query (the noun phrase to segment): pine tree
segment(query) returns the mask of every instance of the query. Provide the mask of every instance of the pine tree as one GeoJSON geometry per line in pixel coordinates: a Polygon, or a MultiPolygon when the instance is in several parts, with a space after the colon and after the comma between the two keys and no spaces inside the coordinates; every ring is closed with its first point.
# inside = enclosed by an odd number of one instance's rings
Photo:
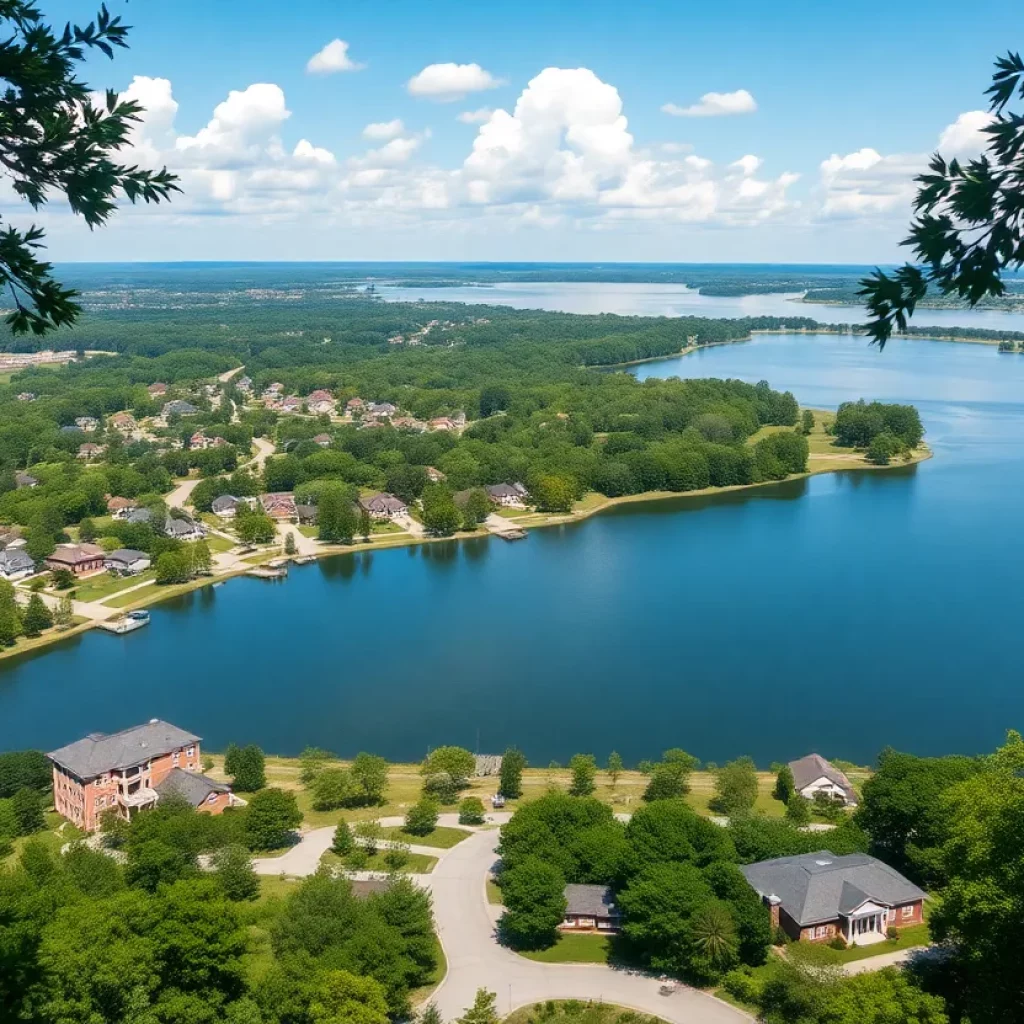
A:
{"type": "Polygon", "coordinates": [[[23,617],[24,630],[27,636],[36,636],[44,630],[52,627],[54,623],[53,615],[37,592],[31,595],[23,617]]]}
{"type": "Polygon", "coordinates": [[[498,1024],[499,1018],[496,1008],[496,994],[482,988],[477,991],[473,1006],[466,1010],[463,1016],[458,1020],[458,1024],[498,1024]]]}
{"type": "Polygon", "coordinates": [[[293,532],[289,531],[286,536],[284,546],[284,554],[290,556],[294,556],[297,550],[295,538],[293,532]]]}
{"type": "Polygon", "coordinates": [[[347,822],[343,820],[339,822],[334,834],[331,849],[338,856],[343,858],[348,856],[351,852],[353,848],[354,842],[351,829],[347,822]]]}
{"type": "Polygon", "coordinates": [[[0,645],[8,645],[13,644],[22,631],[22,621],[16,601],[14,587],[6,581],[0,581],[0,645]]]}
{"type": "Polygon", "coordinates": [[[431,1000],[423,1009],[416,1019],[416,1024],[443,1024],[443,1019],[435,1003],[431,1000]]]}
{"type": "Polygon", "coordinates": [[[515,747],[507,749],[503,756],[501,766],[499,778],[499,793],[508,799],[518,799],[522,794],[522,773],[527,764],[526,757],[515,747]]]}
{"type": "Polygon", "coordinates": [[[792,771],[788,765],[783,765],[777,773],[776,782],[773,793],[773,798],[787,805],[791,797],[795,791],[795,783],[792,771]]]}

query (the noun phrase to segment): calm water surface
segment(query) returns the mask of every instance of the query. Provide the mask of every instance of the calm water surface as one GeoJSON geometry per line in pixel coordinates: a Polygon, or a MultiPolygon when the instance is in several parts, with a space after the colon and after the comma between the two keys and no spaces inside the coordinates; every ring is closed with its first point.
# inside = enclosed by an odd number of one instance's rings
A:
{"type": "MultiPolygon", "coordinates": [[[[500,282],[492,286],[469,286],[433,288],[378,287],[379,294],[391,301],[440,301],[493,304],[525,309],[540,309],[582,314],[612,313],[622,315],[665,316],[697,316],[713,318],[737,318],[763,316],[810,318],[823,323],[859,323],[865,319],[863,307],[798,302],[801,293],[778,293],[731,297],[706,296],[683,285],[659,284],[548,282],[530,283],[500,282]]],[[[922,309],[915,315],[915,324],[940,327],[959,326],[1024,331],[1024,314],[987,310],[940,310],[922,309]]]]}
{"type": "Polygon", "coordinates": [[[60,745],[93,730],[109,731],[157,715],[198,731],[214,749],[234,740],[289,754],[313,743],[347,754],[366,748],[392,758],[420,758],[428,745],[451,742],[491,751],[518,742],[536,764],[590,749],[603,758],[613,747],[631,762],[676,744],[715,761],[749,752],[763,765],[813,750],[866,762],[887,744],[920,752],[977,751],[993,747],[1007,727],[1024,727],[1018,624],[1024,620],[1024,537],[1016,522],[1024,486],[1024,357],[998,356],[990,347],[928,342],[898,342],[881,355],[856,338],[774,336],[643,366],[637,374],[736,377],[790,388],[806,404],[828,406],[863,395],[919,404],[936,458],[918,467],[888,472],[833,475],[710,499],[683,499],[626,506],[574,526],[536,531],[518,545],[486,539],[336,558],[293,570],[284,584],[239,579],[154,608],[151,626],[125,638],[91,632],[42,654],[0,666],[0,748],[60,745]]]}

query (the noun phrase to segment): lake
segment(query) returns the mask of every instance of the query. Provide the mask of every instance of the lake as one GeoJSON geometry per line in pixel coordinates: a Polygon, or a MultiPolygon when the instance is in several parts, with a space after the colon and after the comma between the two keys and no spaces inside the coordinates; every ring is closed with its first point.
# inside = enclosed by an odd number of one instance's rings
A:
{"type": "MultiPolygon", "coordinates": [[[[431,301],[481,303],[582,314],[612,313],[622,315],[659,316],[696,316],[712,318],[738,318],[764,316],[809,318],[824,323],[859,323],[866,319],[863,307],[800,302],[800,293],[775,293],[729,297],[706,296],[683,285],[665,284],[546,282],[534,283],[500,282],[493,285],[424,288],[382,285],[377,287],[378,294],[388,301],[431,301]]],[[[991,310],[919,309],[913,321],[914,325],[943,327],[956,326],[987,328],[995,330],[1024,331],[1024,314],[991,310]]]]}
{"type": "Polygon", "coordinates": [[[195,731],[215,750],[232,740],[291,755],[310,743],[348,755],[364,749],[395,759],[419,759],[431,744],[454,743],[493,752],[517,742],[535,765],[567,760],[576,751],[619,752],[630,763],[679,745],[706,761],[750,754],[763,766],[814,751],[867,763],[887,744],[921,753],[989,751],[1007,728],[1024,726],[1018,627],[1024,616],[1024,534],[1016,523],[1024,482],[1024,357],[999,355],[987,345],[896,341],[882,353],[849,336],[759,336],[755,340],[637,367],[636,374],[736,377],[791,389],[805,405],[831,406],[864,395],[919,404],[936,458],[917,467],[816,477],[723,496],[626,505],[572,526],[536,530],[520,544],[484,539],[337,557],[294,570],[283,584],[241,579],[154,607],[150,627],[123,638],[94,631],[22,660],[0,662],[0,749],[61,745],[94,730],[111,731],[158,715],[195,731]]]}

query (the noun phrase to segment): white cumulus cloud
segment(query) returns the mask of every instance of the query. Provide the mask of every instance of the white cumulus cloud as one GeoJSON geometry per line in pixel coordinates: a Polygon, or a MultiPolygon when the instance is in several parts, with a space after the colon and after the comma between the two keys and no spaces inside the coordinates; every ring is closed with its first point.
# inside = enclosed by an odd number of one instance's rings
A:
{"type": "Polygon", "coordinates": [[[946,127],[940,135],[937,150],[944,155],[954,157],[975,156],[987,146],[988,136],[983,133],[983,129],[990,125],[994,120],[994,116],[987,111],[975,110],[960,114],[955,122],[946,127]]]}
{"type": "Polygon", "coordinates": [[[757,104],[752,94],[743,88],[735,91],[726,93],[710,92],[703,95],[698,103],[685,107],[669,102],[660,107],[663,113],[678,117],[708,117],[738,115],[752,113],[757,110],[757,104]]]}
{"type": "Polygon", "coordinates": [[[493,112],[492,108],[483,107],[475,110],[468,110],[459,113],[456,118],[459,122],[466,124],[479,124],[484,123],[489,120],[493,112]]]}
{"type": "Polygon", "coordinates": [[[363,69],[365,64],[354,62],[349,55],[349,42],[336,38],[311,57],[307,63],[306,68],[307,73],[314,74],[332,74],[342,72],[351,72],[363,69]]]}
{"type": "Polygon", "coordinates": [[[438,63],[429,65],[408,81],[407,90],[411,95],[441,102],[451,102],[463,98],[470,93],[488,90],[499,86],[504,83],[477,64],[438,63]]]}
{"type": "Polygon", "coordinates": [[[404,134],[405,128],[402,119],[395,119],[391,121],[366,124],[362,132],[364,138],[375,140],[388,140],[404,134]]]}

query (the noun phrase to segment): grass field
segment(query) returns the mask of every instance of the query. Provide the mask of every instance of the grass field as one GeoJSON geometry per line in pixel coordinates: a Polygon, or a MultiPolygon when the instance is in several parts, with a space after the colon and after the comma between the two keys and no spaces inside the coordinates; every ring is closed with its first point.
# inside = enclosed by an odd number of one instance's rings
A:
{"type": "Polygon", "coordinates": [[[662,1018],[643,1015],[632,1009],[599,1001],[555,1000],[523,1007],[515,1011],[504,1019],[504,1024],[617,1024],[620,1020],[632,1024],[640,1024],[644,1021],[658,1021],[662,1018]]]}
{"type": "Polygon", "coordinates": [[[600,934],[575,934],[559,933],[559,938],[553,946],[544,950],[524,952],[520,954],[528,959],[544,963],[586,963],[607,964],[611,951],[611,943],[608,937],[600,934]]]}
{"type": "Polygon", "coordinates": [[[388,839],[395,839],[413,845],[435,847],[441,849],[450,849],[467,838],[472,834],[457,828],[443,827],[437,827],[431,834],[424,836],[417,836],[407,832],[402,828],[389,827],[382,830],[388,839]]]}
{"type": "Polygon", "coordinates": [[[155,576],[155,571],[151,569],[134,576],[123,577],[119,576],[113,576],[108,573],[93,577],[75,587],[75,599],[80,601],[91,602],[101,601],[131,587],[154,580],[155,576]]]}
{"type": "Polygon", "coordinates": [[[45,813],[45,830],[31,836],[19,837],[13,841],[13,850],[8,856],[0,861],[0,865],[10,865],[16,862],[21,851],[28,842],[39,842],[55,855],[59,853],[61,848],[66,844],[83,837],[83,833],[53,811],[45,813]]]}
{"type": "Polygon", "coordinates": [[[501,890],[495,882],[489,877],[486,882],[486,891],[488,903],[492,905],[499,906],[503,905],[503,900],[501,890]]]}
{"type": "Polygon", "coordinates": [[[157,588],[154,582],[151,587],[147,587],[125,594],[118,594],[104,601],[105,605],[112,608],[125,608],[135,605],[144,605],[147,600],[151,600],[158,592],[162,595],[167,588],[163,587],[157,588]]]}
{"type": "MultiPolygon", "coordinates": [[[[429,874],[437,864],[437,859],[423,854],[409,853],[405,863],[399,870],[401,873],[418,874],[429,874]]],[[[369,857],[364,867],[360,866],[359,870],[386,872],[390,870],[385,862],[385,853],[384,849],[379,849],[376,853],[369,857]]],[[[333,867],[346,867],[345,862],[330,850],[323,855],[322,864],[333,867]]]]}

